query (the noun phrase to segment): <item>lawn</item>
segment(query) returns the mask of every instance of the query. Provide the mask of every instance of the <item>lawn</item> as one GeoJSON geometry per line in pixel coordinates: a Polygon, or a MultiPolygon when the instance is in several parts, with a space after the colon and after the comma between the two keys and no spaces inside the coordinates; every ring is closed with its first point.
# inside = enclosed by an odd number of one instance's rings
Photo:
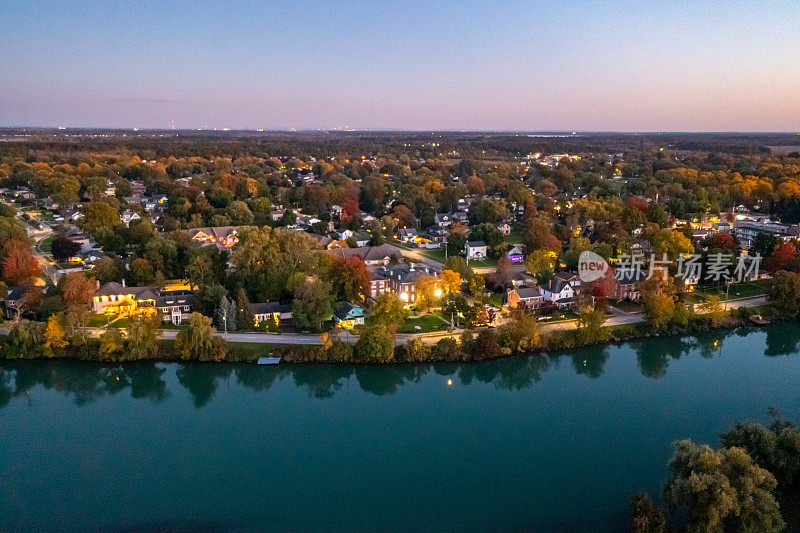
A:
{"type": "Polygon", "coordinates": [[[110,320],[108,316],[103,314],[93,314],[89,318],[88,323],[87,323],[89,327],[104,327],[110,320]]]}
{"type": "Polygon", "coordinates": [[[402,324],[400,324],[398,329],[400,333],[424,333],[444,330],[448,325],[442,318],[436,315],[427,314],[419,317],[406,319],[402,324]],[[416,326],[420,326],[420,330],[416,330],[416,326]]]}
{"type": "Polygon", "coordinates": [[[50,235],[44,239],[39,242],[39,247],[42,252],[47,253],[52,253],[52,244],[55,238],[55,235],[50,235]]]}
{"type": "MultiPolygon", "coordinates": [[[[729,287],[728,295],[729,299],[747,298],[766,294],[768,280],[758,280],[758,281],[733,284],[729,287]]],[[[720,288],[699,289],[693,293],[692,298],[694,302],[701,302],[705,300],[705,296],[710,295],[714,295],[718,296],[724,300],[726,295],[725,287],[718,287],[720,288]]]]}

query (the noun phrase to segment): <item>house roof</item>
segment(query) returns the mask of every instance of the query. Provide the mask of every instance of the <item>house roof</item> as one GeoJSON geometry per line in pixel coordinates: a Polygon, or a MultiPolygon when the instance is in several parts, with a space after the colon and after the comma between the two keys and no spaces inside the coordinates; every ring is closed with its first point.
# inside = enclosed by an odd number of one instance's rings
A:
{"type": "Polygon", "coordinates": [[[486,243],[483,241],[468,241],[467,245],[470,247],[485,247],[486,243]]]}
{"type": "Polygon", "coordinates": [[[527,299],[538,298],[542,297],[540,290],[536,287],[529,287],[524,288],[519,288],[515,290],[520,299],[527,299]]]}
{"type": "Polygon", "coordinates": [[[151,286],[137,286],[125,287],[121,284],[116,282],[108,282],[100,286],[101,287],[95,292],[95,296],[100,296],[123,295],[131,294],[138,300],[156,299],[158,295],[156,289],[151,286]]]}
{"type": "Polygon", "coordinates": [[[252,303],[251,307],[256,315],[290,312],[292,307],[291,304],[282,304],[276,301],[274,302],[252,303]]]}
{"type": "Polygon", "coordinates": [[[156,307],[183,306],[190,306],[194,304],[195,296],[191,291],[165,291],[160,293],[156,300],[156,307]]]}
{"type": "Polygon", "coordinates": [[[402,252],[397,248],[388,244],[384,244],[379,246],[370,246],[354,248],[335,248],[330,251],[342,259],[356,255],[362,258],[365,262],[372,261],[380,261],[395,254],[399,257],[402,252]]]}
{"type": "Polygon", "coordinates": [[[363,316],[363,308],[357,305],[345,301],[340,303],[335,312],[334,315],[341,320],[344,320],[351,316],[351,312],[355,316],[363,316]]]}
{"type": "Polygon", "coordinates": [[[555,278],[550,280],[541,287],[545,290],[552,293],[561,293],[565,288],[569,286],[569,283],[559,278],[555,278]]]}

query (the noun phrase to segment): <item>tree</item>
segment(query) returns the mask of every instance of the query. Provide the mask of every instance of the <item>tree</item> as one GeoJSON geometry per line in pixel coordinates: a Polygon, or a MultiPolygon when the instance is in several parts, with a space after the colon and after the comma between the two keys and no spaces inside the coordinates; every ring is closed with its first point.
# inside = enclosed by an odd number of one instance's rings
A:
{"type": "Polygon", "coordinates": [[[330,285],[317,279],[311,279],[304,283],[295,291],[293,309],[293,319],[301,329],[310,329],[316,331],[321,331],[323,322],[329,319],[333,312],[333,305],[334,301],[330,285]]]}
{"type": "Polygon", "coordinates": [[[662,511],[656,507],[646,493],[641,492],[634,495],[631,501],[632,520],[631,529],[634,533],[661,533],[665,531],[666,527],[666,520],[662,511]]]}
{"type": "Polygon", "coordinates": [[[95,285],[94,281],[89,279],[81,272],[72,272],[63,276],[59,281],[63,301],[66,307],[66,321],[70,331],[74,333],[75,329],[85,327],[89,313],[89,305],[95,292],[95,285]]]}
{"type": "Polygon", "coordinates": [[[231,299],[225,296],[219,301],[215,314],[217,326],[227,333],[229,331],[236,331],[237,327],[237,310],[236,303],[231,299]]]}
{"type": "Polygon", "coordinates": [[[237,292],[236,303],[236,321],[238,330],[247,331],[253,329],[254,323],[254,312],[246,293],[246,292],[241,286],[237,292]]]}
{"type": "Polygon", "coordinates": [[[64,329],[58,316],[52,314],[48,319],[44,334],[44,341],[43,345],[45,352],[51,356],[58,352],[62,349],[67,346],[68,342],[65,338],[65,334],[64,329]]]}
{"type": "Polygon", "coordinates": [[[513,264],[506,256],[497,261],[495,272],[490,275],[490,286],[501,289],[505,289],[511,286],[514,273],[513,264]]]}
{"type": "Polygon", "coordinates": [[[577,321],[576,334],[579,340],[583,343],[593,343],[605,341],[610,337],[610,331],[603,328],[606,319],[605,310],[598,308],[593,308],[589,306],[585,306],[580,311],[577,321]]]}
{"type": "Polygon", "coordinates": [[[722,299],[716,295],[707,295],[702,305],[703,312],[711,318],[713,324],[717,325],[725,316],[725,311],[722,304],[722,299]]]}
{"type": "Polygon", "coordinates": [[[3,280],[11,284],[16,284],[33,279],[41,275],[39,264],[31,249],[30,245],[25,241],[14,239],[9,239],[3,247],[3,280]]]}
{"type": "Polygon", "coordinates": [[[99,352],[101,360],[112,360],[116,359],[118,355],[122,353],[125,347],[125,339],[120,329],[119,329],[110,325],[99,338],[100,342],[99,352]]]}
{"type": "Polygon", "coordinates": [[[532,250],[526,259],[525,263],[526,271],[535,277],[540,284],[545,283],[554,277],[555,254],[551,251],[547,250],[532,250]]]}
{"type": "Polygon", "coordinates": [[[131,271],[137,284],[145,284],[154,281],[155,277],[155,272],[150,262],[144,258],[136,258],[130,263],[131,271]]]}
{"type": "Polygon", "coordinates": [[[642,295],[645,319],[655,329],[662,329],[669,323],[673,316],[675,306],[675,302],[672,296],[660,291],[653,291],[642,295]]]}
{"type": "Polygon", "coordinates": [[[160,338],[162,329],[160,316],[153,316],[149,317],[141,315],[134,315],[129,320],[127,331],[127,352],[133,360],[152,358],[158,354],[158,342],[160,338]]]}
{"type": "Polygon", "coordinates": [[[725,448],[715,451],[706,445],[700,446],[689,440],[682,440],[675,444],[675,453],[670,462],[672,473],[664,487],[664,500],[672,511],[685,510],[687,528],[691,531],[781,531],[785,525],[780,513],[778,503],[773,494],[776,484],[775,476],[755,463],[745,450],[737,447],[725,448]]]}
{"type": "Polygon", "coordinates": [[[51,245],[51,252],[55,260],[59,262],[62,262],[76,255],[81,249],[81,245],[62,234],[58,234],[54,239],[51,245]]]}
{"type": "Polygon", "coordinates": [[[670,260],[675,261],[680,254],[690,254],[694,253],[694,248],[690,239],[680,232],[667,229],[662,229],[653,237],[653,244],[657,257],[661,258],[662,254],[666,254],[670,260]]]}
{"type": "Polygon", "coordinates": [[[415,300],[414,305],[417,310],[424,311],[436,306],[441,296],[441,291],[438,287],[439,282],[436,277],[428,275],[422,275],[416,280],[414,287],[415,300]]]}
{"type": "Polygon", "coordinates": [[[460,293],[461,291],[462,282],[461,275],[456,271],[445,269],[440,273],[440,281],[445,294],[456,293],[460,293]]]}
{"type": "Polygon", "coordinates": [[[119,204],[115,199],[107,198],[93,199],[85,208],[83,215],[78,222],[78,226],[96,237],[100,240],[107,238],[114,234],[122,224],[119,214],[119,204]]]}
{"type": "Polygon", "coordinates": [[[768,290],[768,297],[784,317],[791,318],[795,318],[800,316],[800,274],[792,272],[782,271],[777,271],[768,290]]]}
{"type": "Polygon", "coordinates": [[[354,349],[354,354],[357,361],[364,362],[387,362],[393,360],[394,350],[394,342],[385,325],[374,325],[366,330],[359,338],[354,349]]]}
{"type": "Polygon", "coordinates": [[[557,254],[561,252],[562,246],[560,239],[554,236],[551,230],[550,223],[545,216],[540,215],[528,219],[525,224],[522,235],[522,240],[527,250],[533,250],[542,249],[551,251],[557,254]]]}
{"type": "Polygon", "coordinates": [[[392,292],[387,292],[378,296],[375,300],[370,310],[370,315],[376,323],[388,327],[394,327],[404,319],[407,313],[404,303],[396,293],[392,292]]]}
{"type": "Polygon", "coordinates": [[[217,336],[211,319],[194,311],[190,316],[187,327],[179,332],[176,338],[175,347],[181,358],[185,360],[193,359],[201,361],[220,360],[224,358],[227,348],[225,341],[217,336]]]}
{"type": "Polygon", "coordinates": [[[336,258],[330,267],[328,276],[329,280],[338,299],[353,302],[363,301],[365,297],[369,292],[370,284],[370,273],[364,261],[358,256],[351,256],[345,259],[336,258]]]}
{"type": "Polygon", "coordinates": [[[118,260],[110,256],[105,255],[94,263],[94,267],[91,272],[94,278],[101,284],[111,281],[120,281],[122,278],[122,272],[118,260]]]}
{"type": "Polygon", "coordinates": [[[796,245],[791,242],[787,242],[779,244],[775,247],[771,255],[765,260],[765,266],[769,272],[774,273],[783,270],[796,270],[795,266],[798,260],[798,253],[796,245]]]}
{"type": "Polygon", "coordinates": [[[531,350],[537,348],[541,343],[541,326],[538,320],[535,316],[521,312],[514,312],[509,320],[502,327],[502,335],[506,340],[506,342],[513,351],[521,352],[531,350]]]}

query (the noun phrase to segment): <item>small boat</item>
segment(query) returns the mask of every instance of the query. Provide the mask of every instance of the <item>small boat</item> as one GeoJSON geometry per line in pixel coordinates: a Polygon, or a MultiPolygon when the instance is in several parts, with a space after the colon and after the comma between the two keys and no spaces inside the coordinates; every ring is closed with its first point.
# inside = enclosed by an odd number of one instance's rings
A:
{"type": "Polygon", "coordinates": [[[766,318],[761,315],[753,315],[749,317],[749,319],[752,323],[759,325],[766,325],[770,323],[770,320],[766,318]]]}
{"type": "Polygon", "coordinates": [[[260,365],[272,365],[279,364],[281,360],[281,357],[275,357],[270,356],[266,357],[261,357],[257,360],[257,364],[260,365]]]}

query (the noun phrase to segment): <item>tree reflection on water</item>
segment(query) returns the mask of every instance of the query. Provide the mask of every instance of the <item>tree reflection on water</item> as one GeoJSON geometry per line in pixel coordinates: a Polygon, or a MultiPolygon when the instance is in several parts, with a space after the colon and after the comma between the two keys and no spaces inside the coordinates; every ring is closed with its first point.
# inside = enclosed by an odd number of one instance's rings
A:
{"type": "MultiPolygon", "coordinates": [[[[0,409],[16,398],[25,397],[37,386],[69,397],[78,406],[87,405],[103,397],[127,393],[132,398],[158,403],[170,397],[177,385],[186,389],[195,408],[201,409],[214,399],[221,384],[233,380],[241,387],[263,393],[289,378],[294,387],[306,391],[311,398],[324,399],[335,396],[350,386],[357,386],[364,392],[378,396],[394,395],[405,385],[419,382],[431,371],[438,375],[449,377],[467,387],[474,383],[491,384],[501,390],[519,391],[533,387],[548,372],[559,367],[563,359],[568,360],[577,374],[592,379],[600,378],[610,357],[610,346],[597,346],[559,354],[533,354],[528,356],[476,363],[405,364],[375,365],[337,365],[331,364],[263,366],[240,364],[129,363],[111,366],[64,360],[30,361],[14,360],[0,361],[0,409]]],[[[750,330],[729,331],[719,330],[692,337],[648,339],[627,344],[635,355],[639,370],[644,377],[658,379],[666,376],[670,362],[693,352],[707,359],[720,353],[726,338],[732,335],[749,335],[750,330]]],[[[800,343],[800,329],[782,324],[765,329],[765,356],[779,356],[796,354],[800,343]]]]}

